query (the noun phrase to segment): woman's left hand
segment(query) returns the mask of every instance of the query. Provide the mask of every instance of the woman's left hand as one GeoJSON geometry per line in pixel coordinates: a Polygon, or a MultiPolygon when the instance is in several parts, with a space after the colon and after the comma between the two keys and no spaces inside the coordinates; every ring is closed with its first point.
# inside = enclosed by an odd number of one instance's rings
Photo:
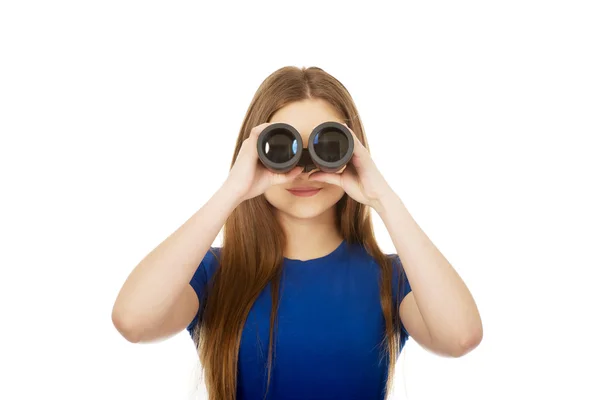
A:
{"type": "Polygon", "coordinates": [[[328,173],[320,171],[312,173],[308,179],[314,181],[324,182],[337,185],[343,188],[346,193],[356,201],[374,208],[378,213],[380,208],[380,203],[383,197],[393,193],[393,191],[376,166],[368,151],[358,139],[352,130],[345,124],[344,124],[350,131],[354,140],[354,146],[353,155],[349,163],[355,168],[349,168],[348,164],[340,172],[332,173],[328,173]]]}

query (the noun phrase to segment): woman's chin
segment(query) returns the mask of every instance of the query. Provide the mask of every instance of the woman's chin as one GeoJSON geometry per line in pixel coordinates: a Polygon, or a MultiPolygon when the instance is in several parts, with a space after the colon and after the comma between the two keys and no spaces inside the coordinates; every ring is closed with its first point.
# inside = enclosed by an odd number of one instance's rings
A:
{"type": "Polygon", "coordinates": [[[326,207],[322,204],[316,203],[311,204],[307,203],[305,204],[297,204],[291,207],[287,207],[281,211],[295,218],[302,219],[309,219],[318,216],[324,212],[328,207],[326,207]]]}

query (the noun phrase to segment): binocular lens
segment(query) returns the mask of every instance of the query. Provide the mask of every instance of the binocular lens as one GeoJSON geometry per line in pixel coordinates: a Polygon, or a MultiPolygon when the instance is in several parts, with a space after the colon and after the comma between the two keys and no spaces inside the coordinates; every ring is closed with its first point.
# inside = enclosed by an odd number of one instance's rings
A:
{"type": "Polygon", "coordinates": [[[270,134],[263,142],[265,156],[271,161],[275,163],[284,163],[291,160],[297,152],[298,143],[295,137],[289,130],[283,129],[274,129],[270,134]]]}
{"type": "Polygon", "coordinates": [[[337,130],[325,130],[316,134],[313,143],[315,152],[321,160],[328,162],[338,162],[347,154],[349,144],[347,136],[337,130]]]}
{"type": "Polygon", "coordinates": [[[340,123],[333,121],[328,121],[322,123],[313,129],[308,139],[308,146],[304,149],[302,137],[298,131],[291,125],[280,122],[271,124],[263,129],[257,140],[257,150],[260,161],[270,170],[279,173],[285,173],[297,166],[303,166],[305,173],[317,168],[325,172],[334,172],[340,170],[351,159],[354,146],[352,134],[347,127],[340,123]]]}

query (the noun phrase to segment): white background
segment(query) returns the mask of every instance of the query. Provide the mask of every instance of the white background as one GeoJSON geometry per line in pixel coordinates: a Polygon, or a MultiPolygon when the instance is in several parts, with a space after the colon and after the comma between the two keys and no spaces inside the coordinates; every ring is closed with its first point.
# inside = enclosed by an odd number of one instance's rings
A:
{"type": "MultiPolygon", "coordinates": [[[[409,339],[399,363],[392,399],[465,399],[600,398],[597,381],[599,368],[598,289],[599,248],[600,28],[597,1],[552,1],[286,2],[242,2],[236,3],[129,1],[14,1],[0,4],[0,83],[1,265],[0,399],[188,399],[199,371],[194,346],[186,331],[156,345],[131,344],[119,335],[111,321],[111,307],[122,284],[136,263],[203,205],[226,178],[237,133],[252,96],[263,79],[281,66],[319,66],[336,77],[349,89],[359,109],[375,162],[423,229],[458,271],[477,300],[484,324],[484,340],[475,351],[459,359],[445,359],[427,352],[409,339]]],[[[396,250],[376,213],[377,236],[384,251],[396,250]]]]}

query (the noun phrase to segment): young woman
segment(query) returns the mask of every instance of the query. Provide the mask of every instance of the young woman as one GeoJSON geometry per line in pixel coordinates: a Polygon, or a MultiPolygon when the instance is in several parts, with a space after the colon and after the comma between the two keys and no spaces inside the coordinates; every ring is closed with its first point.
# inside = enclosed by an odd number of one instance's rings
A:
{"type": "Polygon", "coordinates": [[[197,347],[210,399],[384,399],[390,391],[395,362],[409,335],[423,347],[442,356],[459,357],[476,347],[482,339],[482,325],[476,304],[461,278],[418,226],[371,159],[360,119],[350,94],[340,82],[320,68],[281,67],[261,84],[251,103],[238,136],[228,178],[204,206],[141,261],[124,283],[113,308],[113,322],[121,334],[131,342],[153,342],[187,329],[197,347]],[[275,121],[290,124],[300,132],[304,144],[314,127],[329,120],[347,125],[355,141],[352,157],[342,170],[332,173],[298,167],[284,174],[273,173],[258,161],[257,142],[260,132],[275,121]],[[398,253],[384,255],[375,240],[370,214],[372,208],[381,216],[398,253]],[[210,247],[222,227],[224,231],[222,247],[210,247]]]}

